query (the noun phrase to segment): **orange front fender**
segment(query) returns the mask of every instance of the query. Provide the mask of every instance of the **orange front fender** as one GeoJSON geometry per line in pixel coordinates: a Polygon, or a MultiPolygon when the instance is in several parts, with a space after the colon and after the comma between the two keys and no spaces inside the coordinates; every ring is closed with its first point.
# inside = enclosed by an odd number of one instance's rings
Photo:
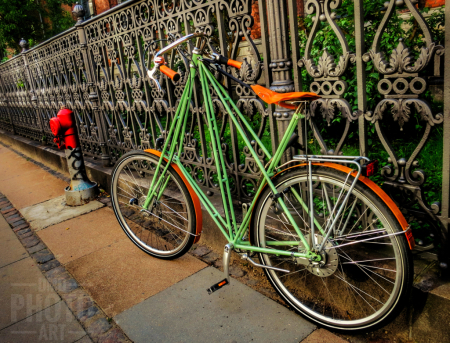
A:
{"type": "MultiPolygon", "coordinates": [[[[187,180],[184,176],[179,167],[174,163],[170,164],[173,168],[181,178],[185,184],[193,201],[196,219],[196,236],[194,240],[194,244],[198,242],[200,238],[202,230],[202,211],[200,201],[197,195],[190,184],[189,184],[187,180]]],[[[155,155],[159,157],[161,156],[161,152],[156,150],[148,149],[144,151],[146,152],[155,155]]],[[[164,159],[166,162],[167,160],[165,157],[164,159]]]]}

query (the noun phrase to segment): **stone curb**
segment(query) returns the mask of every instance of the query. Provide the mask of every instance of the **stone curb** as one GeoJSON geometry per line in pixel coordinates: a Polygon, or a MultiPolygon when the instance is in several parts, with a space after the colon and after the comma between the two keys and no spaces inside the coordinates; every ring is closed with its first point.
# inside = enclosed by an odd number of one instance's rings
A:
{"type": "Polygon", "coordinates": [[[108,318],[87,293],[61,264],[50,250],[31,229],[29,225],[20,213],[2,193],[0,193],[0,212],[8,223],[22,244],[36,263],[40,270],[56,291],[85,330],[93,342],[101,342],[116,343],[131,342],[119,326],[114,322],[112,318],[108,318]]]}

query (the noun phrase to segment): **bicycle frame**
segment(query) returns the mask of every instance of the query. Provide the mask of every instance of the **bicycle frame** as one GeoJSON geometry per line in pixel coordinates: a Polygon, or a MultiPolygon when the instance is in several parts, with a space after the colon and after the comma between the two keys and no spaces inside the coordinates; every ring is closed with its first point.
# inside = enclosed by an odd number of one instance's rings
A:
{"type": "MultiPolygon", "coordinates": [[[[167,134],[160,158],[143,207],[146,211],[153,202],[158,200],[169,180],[169,175],[166,180],[166,173],[170,164],[175,163],[181,171],[199,197],[201,202],[214,221],[233,248],[255,252],[311,259],[319,262],[322,257],[316,251],[314,232],[315,226],[323,236],[329,237],[333,229],[336,219],[326,232],[314,218],[311,214],[311,234],[313,245],[313,250],[293,218],[286,205],[282,195],[275,187],[271,179],[275,172],[285,150],[289,140],[300,119],[305,117],[299,113],[299,108],[295,112],[281,141],[273,157],[264,146],[245,118],[222,85],[218,82],[210,71],[205,65],[199,55],[194,53],[192,59],[188,80],[169,130],[167,134]],[[238,228],[233,209],[231,192],[224,158],[220,146],[219,128],[215,118],[212,100],[208,83],[213,87],[224,107],[245,143],[259,168],[263,177],[256,194],[260,193],[265,186],[270,187],[276,200],[280,206],[287,221],[292,225],[305,249],[305,252],[292,252],[276,249],[276,246],[286,245],[291,246],[299,245],[299,241],[269,241],[267,245],[273,245],[274,249],[254,246],[242,239],[248,230],[251,215],[257,200],[257,196],[253,200],[238,228]],[[186,128],[190,102],[192,97],[195,77],[197,70],[202,89],[206,113],[207,125],[211,135],[212,150],[216,168],[218,181],[225,213],[225,218],[222,217],[203,191],[179,160],[183,145],[183,134],[186,128]],[[259,159],[238,119],[239,119],[248,132],[270,161],[267,170],[259,159]],[[163,159],[167,161],[165,168],[161,168],[163,159]],[[177,145],[179,150],[176,155],[177,145]]],[[[343,160],[348,163],[356,163],[358,167],[358,173],[344,201],[346,202],[361,172],[361,167],[357,161],[343,160]]],[[[308,207],[298,193],[293,189],[293,195],[309,216],[308,207]]],[[[335,217],[337,219],[343,208],[342,205],[335,217]]],[[[319,157],[313,161],[326,160],[319,157]]],[[[306,158],[311,169],[311,161],[306,158]]],[[[321,243],[318,252],[324,247],[321,243]]],[[[311,203],[309,208],[313,208],[311,203]]]]}

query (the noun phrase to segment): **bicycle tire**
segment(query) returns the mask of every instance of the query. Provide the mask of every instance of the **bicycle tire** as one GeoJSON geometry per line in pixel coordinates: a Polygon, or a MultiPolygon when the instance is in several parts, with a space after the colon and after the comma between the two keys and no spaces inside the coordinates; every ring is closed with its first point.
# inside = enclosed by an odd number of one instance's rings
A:
{"type": "MultiPolygon", "coordinates": [[[[185,183],[171,165],[166,172],[170,178],[159,201],[155,202],[155,205],[146,212],[142,212],[142,207],[147,195],[149,186],[153,177],[153,172],[159,160],[159,156],[154,155],[144,151],[131,151],[123,156],[118,160],[112,173],[111,190],[112,206],[117,219],[122,228],[132,242],[142,250],[152,256],[163,259],[175,259],[185,254],[191,247],[195,239],[196,227],[196,219],[193,201],[185,183]]],[[[167,165],[163,160],[160,171],[167,165]]]]}
{"type": "MultiPolygon", "coordinates": [[[[352,192],[348,203],[355,202],[354,212],[358,207],[366,206],[365,214],[359,210],[360,217],[344,210],[343,215],[348,214],[349,222],[364,230],[345,236],[345,230],[326,243],[328,254],[327,264],[320,269],[300,264],[298,259],[279,257],[272,254],[259,254],[260,262],[265,265],[274,266],[291,270],[289,274],[264,269],[267,278],[278,293],[292,308],[305,317],[322,326],[339,331],[366,331],[375,329],[384,325],[394,318],[402,309],[411,291],[413,274],[412,257],[405,235],[397,219],[389,208],[374,191],[359,181],[352,192]],[[365,230],[366,237],[379,237],[366,242],[361,234],[365,230]],[[382,238],[382,230],[392,235],[382,238]],[[346,245],[344,239],[357,242],[346,245]],[[360,256],[368,257],[359,261],[360,256]],[[376,247],[378,242],[382,248],[376,247]],[[391,269],[395,265],[395,273],[391,269]],[[365,224],[370,225],[364,229],[365,224]]],[[[292,240],[292,234],[298,236],[291,226],[273,220],[279,210],[271,197],[272,191],[267,186],[260,195],[252,216],[251,229],[251,244],[261,247],[270,247],[265,243],[271,240],[292,240]],[[277,231],[281,224],[283,233],[277,231]]],[[[316,198],[334,198],[324,194],[332,189],[331,185],[349,190],[344,184],[348,174],[331,168],[314,166],[312,170],[312,179],[314,183],[314,216],[318,222],[326,223],[333,212],[333,206],[322,207],[316,198]]],[[[280,174],[273,181],[276,188],[280,191],[295,187],[303,191],[309,189],[305,185],[308,176],[306,168],[300,167],[280,174]]],[[[303,231],[307,238],[310,226],[305,218],[301,219],[303,209],[298,201],[291,195],[287,194],[286,204],[303,231]]],[[[321,235],[316,233],[318,242],[321,235]]],[[[302,243],[297,243],[301,251],[302,243]]],[[[346,223],[342,219],[338,223],[346,223]]]]}

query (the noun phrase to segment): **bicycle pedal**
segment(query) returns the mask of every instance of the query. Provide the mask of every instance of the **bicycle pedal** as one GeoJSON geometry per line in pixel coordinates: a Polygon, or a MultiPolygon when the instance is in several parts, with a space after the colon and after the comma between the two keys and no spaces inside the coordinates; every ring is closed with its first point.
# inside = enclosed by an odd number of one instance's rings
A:
{"type": "Polygon", "coordinates": [[[225,279],[211,286],[207,291],[209,295],[223,287],[229,283],[227,279],[225,279]]]}

